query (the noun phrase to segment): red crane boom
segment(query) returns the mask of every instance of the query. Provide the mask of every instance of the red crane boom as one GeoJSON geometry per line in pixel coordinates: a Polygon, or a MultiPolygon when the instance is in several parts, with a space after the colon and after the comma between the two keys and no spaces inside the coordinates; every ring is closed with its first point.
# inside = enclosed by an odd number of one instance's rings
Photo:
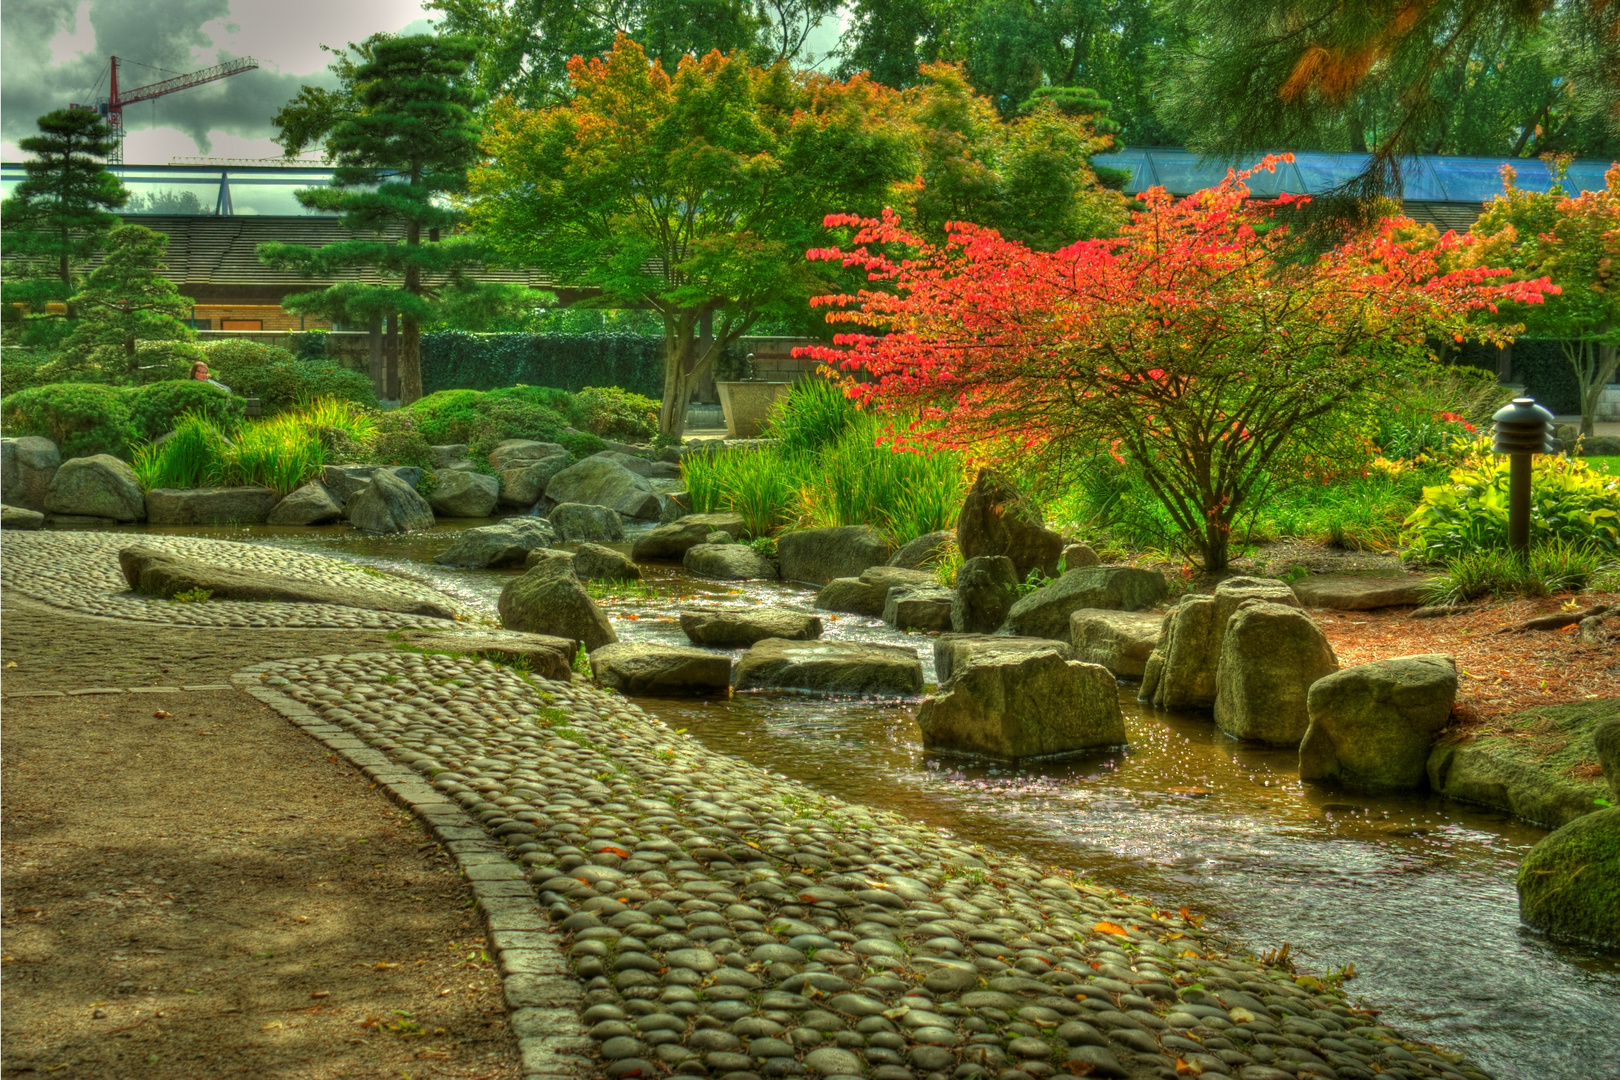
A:
{"type": "Polygon", "coordinates": [[[123,159],[123,107],[222,79],[259,68],[258,62],[250,57],[243,57],[204,69],[158,81],[121,93],[118,84],[118,57],[111,55],[109,93],[106,98],[92,105],[71,104],[70,108],[95,110],[105,117],[114,134],[116,145],[108,163],[121,164],[123,159]]]}

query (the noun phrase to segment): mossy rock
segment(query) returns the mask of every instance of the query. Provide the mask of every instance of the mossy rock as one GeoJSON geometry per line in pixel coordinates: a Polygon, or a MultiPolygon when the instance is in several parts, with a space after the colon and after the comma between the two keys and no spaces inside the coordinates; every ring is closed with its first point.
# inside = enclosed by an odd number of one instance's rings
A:
{"type": "Polygon", "coordinates": [[[1600,723],[1620,715],[1620,698],[1526,709],[1509,718],[1510,733],[1483,735],[1462,741],[1444,739],[1433,748],[1426,764],[1429,782],[1434,791],[1459,800],[1504,810],[1524,820],[1556,828],[1610,805],[1613,796],[1600,771],[1593,733],[1600,723]]]}
{"type": "Polygon", "coordinates": [[[1620,948],[1620,808],[1609,808],[1582,817],[1550,834],[1532,849],[1521,865],[1518,877],[1521,919],[1528,925],[1557,939],[1620,948]]]}

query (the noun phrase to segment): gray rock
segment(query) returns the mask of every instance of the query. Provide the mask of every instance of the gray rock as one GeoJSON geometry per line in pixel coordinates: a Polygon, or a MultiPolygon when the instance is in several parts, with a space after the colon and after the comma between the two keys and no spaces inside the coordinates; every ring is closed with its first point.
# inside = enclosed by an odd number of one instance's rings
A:
{"type": "Polygon", "coordinates": [[[573,662],[579,648],[579,641],[559,637],[510,631],[445,632],[433,631],[403,631],[402,637],[405,642],[438,652],[465,653],[485,658],[524,663],[534,675],[566,683],[570,681],[573,662]]]}
{"type": "Polygon", "coordinates": [[[1055,647],[1020,655],[985,656],[956,669],[936,695],[925,700],[918,709],[917,722],[927,749],[1003,759],[1058,756],[1125,744],[1126,737],[1115,678],[1104,667],[1067,660],[1055,647]]]}
{"type": "Polygon", "coordinates": [[[984,556],[1006,556],[1013,561],[1018,580],[1026,580],[1031,570],[1039,569],[1046,577],[1056,577],[1064,542],[1060,535],[1045,528],[1039,508],[1021,494],[1012,482],[991,469],[983,469],[964,500],[957,524],[957,542],[964,560],[984,556]]]}
{"type": "Polygon", "coordinates": [[[465,444],[448,444],[429,447],[433,457],[434,469],[452,468],[457,467],[463,462],[468,460],[469,445],[465,444]]]}
{"type": "Polygon", "coordinates": [[[490,466],[498,473],[521,468],[540,461],[560,458],[566,463],[570,456],[568,450],[559,444],[530,440],[511,439],[502,441],[486,456],[490,466]]]}
{"type": "Polygon", "coordinates": [[[561,541],[598,543],[620,541],[624,539],[622,519],[616,511],[607,507],[576,503],[563,503],[552,508],[547,518],[561,541]]]}
{"type": "Polygon", "coordinates": [[[494,477],[468,470],[444,469],[435,474],[436,484],[428,501],[431,508],[437,515],[453,518],[477,518],[486,517],[493,513],[498,501],[500,484],[494,477]]]}
{"type": "Polygon", "coordinates": [[[26,508],[0,504],[0,529],[25,530],[37,530],[43,528],[45,517],[43,513],[26,508]]]}
{"type": "Polygon", "coordinates": [[[958,670],[977,663],[998,664],[1040,653],[1054,652],[1065,660],[1074,659],[1073,648],[1066,642],[1043,638],[951,633],[942,635],[933,643],[936,674],[940,684],[947,683],[958,670]]]}
{"type": "Polygon", "coordinates": [[[546,563],[556,562],[564,565],[572,572],[575,554],[568,551],[541,547],[530,550],[526,555],[523,561],[524,568],[531,568],[546,563]]]}
{"type": "Polygon", "coordinates": [[[70,459],[61,465],[49,483],[45,499],[45,511],[52,515],[78,515],[107,518],[120,522],[140,521],[146,516],[145,501],[135,474],[128,464],[111,455],[102,454],[89,457],[70,459]]]}
{"type": "Polygon", "coordinates": [[[739,611],[703,612],[683,612],[680,616],[682,630],[693,644],[721,648],[745,648],[765,639],[810,640],[820,637],[824,629],[820,617],[782,609],[761,607],[739,611]]]}
{"type": "Polygon", "coordinates": [[[1336,659],[1322,631],[1300,609],[1260,600],[1248,600],[1238,607],[1225,630],[1217,665],[1217,694],[1213,712],[1216,724],[1230,736],[1278,745],[1298,745],[1308,727],[1307,692],[1315,682],[1339,669],[1336,659]]]}
{"type": "Polygon", "coordinates": [[[1458,676],[1453,658],[1435,653],[1373,662],[1346,668],[1315,681],[1307,695],[1309,724],[1300,747],[1300,779],[1330,781],[1352,790],[1371,792],[1411,790],[1424,786],[1426,765],[1436,733],[1448,722],[1458,686],[1458,676]]]}
{"type": "Polygon", "coordinates": [[[727,656],[690,647],[640,642],[606,644],[589,652],[592,671],[597,684],[632,696],[725,696],[729,692],[731,661],[727,656]]]}
{"type": "Polygon", "coordinates": [[[901,546],[888,560],[888,565],[892,567],[915,570],[930,569],[954,540],[954,531],[939,531],[925,534],[914,539],[901,546]]]}
{"type": "Polygon", "coordinates": [[[1018,598],[1017,591],[1019,580],[1014,562],[1006,556],[978,556],[964,561],[957,574],[956,592],[951,611],[951,629],[958,633],[991,633],[1003,624],[1018,598]]]}
{"type": "Polygon", "coordinates": [[[1148,701],[1160,708],[1175,711],[1212,708],[1216,697],[1217,637],[1215,622],[1217,609],[1214,596],[1187,593],[1165,619],[1159,640],[1145,667],[1139,700],[1148,701]]]}
{"type": "Polygon", "coordinates": [[[628,518],[657,520],[661,509],[659,499],[646,479],[613,460],[593,456],[557,472],[546,486],[545,494],[557,503],[582,503],[609,507],[628,518]]]}
{"type": "Polygon", "coordinates": [[[417,490],[392,471],[379,469],[373,475],[369,483],[356,492],[345,505],[345,515],[355,528],[372,533],[391,534],[428,529],[434,526],[435,520],[430,506],[417,490]]]}
{"type": "Polygon", "coordinates": [[[728,513],[709,514],[688,514],[671,523],[657,526],[637,538],[632,549],[632,558],[639,562],[650,561],[680,562],[689,548],[706,542],[713,531],[725,531],[734,538],[740,538],[745,524],[740,515],[728,513]]]}
{"type": "Polygon", "coordinates": [[[1061,557],[1061,564],[1064,571],[1100,565],[1101,561],[1095,550],[1088,545],[1081,543],[1071,543],[1064,548],[1061,557]]]}
{"type": "Polygon", "coordinates": [[[1593,730],[1592,739],[1597,759],[1611,790],[1616,797],[1620,797],[1620,715],[1597,725],[1593,730]]]}
{"type": "Polygon", "coordinates": [[[660,496],[661,504],[659,519],[660,524],[672,523],[689,514],[692,506],[690,492],[682,490],[671,492],[660,496]]]}
{"type": "Polygon", "coordinates": [[[500,470],[500,501],[503,505],[530,508],[539,503],[552,479],[569,466],[570,458],[566,451],[536,460],[513,459],[510,467],[500,470]]]}
{"type": "Polygon", "coordinates": [[[818,592],[812,605],[821,610],[855,614],[876,618],[881,617],[890,586],[886,585],[870,584],[856,577],[834,579],[823,586],[818,592]]]}
{"type": "Polygon", "coordinates": [[[892,586],[888,591],[882,615],[883,620],[898,629],[937,632],[948,631],[952,628],[951,621],[952,606],[956,593],[952,590],[932,583],[926,584],[892,586]]]}
{"type": "Polygon", "coordinates": [[[1544,827],[1557,828],[1599,808],[1598,799],[1613,799],[1610,784],[1576,769],[1583,764],[1603,760],[1596,743],[1598,731],[1607,723],[1620,721],[1620,699],[1610,698],[1528,709],[1509,716],[1502,734],[1483,733],[1442,739],[1435,744],[1425,765],[1430,789],[1451,799],[1491,807],[1544,827]]]}
{"type": "Polygon", "coordinates": [[[1559,940],[1612,949],[1620,946],[1620,807],[1610,807],[1582,816],[1539,841],[1523,859],[1517,879],[1521,920],[1527,925],[1559,940]]]}
{"type": "Polygon", "coordinates": [[[156,489],[146,492],[146,520],[153,525],[213,525],[265,523],[281,497],[269,489],[261,487],[236,487],[232,488],[156,489]]]}
{"type": "Polygon", "coordinates": [[[867,568],[885,566],[894,549],[878,532],[866,526],[844,526],[801,530],[782,534],[777,541],[781,576],[785,580],[824,584],[836,578],[860,576],[867,568]]]}
{"type": "Polygon", "coordinates": [[[339,504],[346,505],[358,491],[364,488],[378,471],[387,471],[415,490],[422,477],[422,469],[414,466],[389,466],[373,465],[328,465],[324,467],[321,480],[339,504]]]}
{"type": "Polygon", "coordinates": [[[435,557],[435,562],[444,565],[479,568],[522,564],[530,552],[547,546],[556,540],[554,531],[545,520],[535,517],[511,517],[493,525],[467,529],[457,533],[449,549],[435,557]]]}
{"type": "Polygon", "coordinates": [[[1164,598],[1167,586],[1163,575],[1155,571],[1123,566],[1100,566],[1073,570],[1017,601],[1010,610],[1005,627],[1012,634],[1069,640],[1070,634],[1069,617],[1078,608],[1097,608],[1131,611],[1152,608],[1164,598]]]}
{"type": "Polygon", "coordinates": [[[593,455],[585,460],[600,459],[614,462],[643,477],[654,479],[677,479],[681,475],[678,465],[667,462],[653,460],[634,454],[610,449],[593,455]]]}
{"type": "Polygon", "coordinates": [[[921,663],[914,649],[897,646],[820,641],[806,642],[772,638],[756,642],[739,661],[734,672],[734,685],[737,690],[779,688],[848,695],[908,696],[920,693],[923,683],[921,663]]]}
{"type": "Polygon", "coordinates": [[[574,639],[591,651],[618,640],[607,618],[590,597],[572,570],[573,558],[542,560],[507,584],[500,594],[497,607],[502,626],[508,629],[574,639]]]}
{"type": "Polygon", "coordinates": [[[1275,579],[1247,577],[1233,577],[1224,580],[1217,585],[1214,591],[1216,610],[1214,618],[1215,636],[1213,647],[1218,656],[1221,640],[1233,614],[1245,601],[1254,600],[1296,608],[1302,607],[1292,590],[1284,583],[1275,579]]]}
{"type": "Polygon", "coordinates": [[[49,439],[37,436],[0,439],[0,493],[10,506],[44,512],[46,496],[52,480],[61,464],[61,458],[57,446],[49,439]]]}
{"type": "MultiPolygon", "coordinates": [[[[764,579],[773,580],[778,576],[775,565],[748,546],[731,542],[721,543],[702,543],[688,548],[683,558],[683,565],[689,572],[702,577],[724,580],[745,580],[764,579]]],[[[729,541],[730,533],[718,533],[729,541]]]]}
{"type": "Polygon", "coordinates": [[[1344,610],[1366,610],[1394,606],[1415,606],[1422,603],[1424,590],[1431,578],[1424,576],[1401,574],[1323,574],[1307,576],[1293,583],[1292,592],[1305,607],[1344,610]]]}
{"type": "Polygon", "coordinates": [[[303,526],[329,523],[341,519],[343,508],[321,481],[312,481],[290,493],[273,507],[266,518],[266,523],[276,525],[303,526]]]}
{"type": "Polygon", "coordinates": [[[1102,665],[1119,678],[1141,678],[1161,635],[1166,615],[1149,612],[1127,612],[1082,608],[1070,613],[1071,640],[1076,661],[1102,665]]]}
{"type": "Polygon", "coordinates": [[[620,581],[641,580],[641,573],[638,567],[620,552],[597,544],[585,543],[576,550],[573,562],[574,573],[582,580],[620,581]]]}
{"type": "Polygon", "coordinates": [[[204,590],[212,594],[210,600],[240,600],[330,604],[367,610],[404,613],[449,619],[456,617],[457,611],[450,603],[408,598],[360,586],[336,586],[268,573],[260,569],[245,569],[213,565],[145,545],[135,545],[119,550],[120,569],[133,592],[170,599],[179,593],[204,590]]]}

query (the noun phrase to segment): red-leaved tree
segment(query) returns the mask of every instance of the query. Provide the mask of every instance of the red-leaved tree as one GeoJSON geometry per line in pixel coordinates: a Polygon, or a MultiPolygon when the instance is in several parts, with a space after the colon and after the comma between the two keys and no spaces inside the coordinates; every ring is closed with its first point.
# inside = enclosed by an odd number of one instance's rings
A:
{"type": "MultiPolygon", "coordinates": [[[[811,250],[808,257],[865,268],[874,286],[856,294],[820,297],[829,321],[858,328],[804,352],[866,376],[849,391],[875,409],[923,417],[900,439],[970,450],[1010,444],[1027,453],[1107,451],[1136,467],[1181,530],[1189,553],[1212,572],[1227,567],[1232,521],[1268,467],[1292,446],[1317,439],[1373,387],[1383,391],[1430,359],[1430,342],[1441,336],[1496,338],[1517,328],[1468,324],[1467,313],[1509,302],[1535,303],[1557,289],[1546,279],[1508,281],[1506,270],[1462,265],[1456,254],[1470,239],[1452,234],[1421,246],[1404,244],[1412,223],[1396,218],[1314,259],[1278,213],[1292,200],[1252,201],[1245,181],[1252,172],[1232,173],[1220,185],[1178,200],[1157,188],[1142,195],[1145,207],[1117,237],[1080,242],[1051,253],[1037,252],[970,223],[952,223],[943,246],[928,245],[890,213],[878,220],[831,215],[825,223],[856,230],[849,247],[811,250]]],[[[1273,169],[1282,158],[1268,158],[1256,168],[1273,169]]]]}

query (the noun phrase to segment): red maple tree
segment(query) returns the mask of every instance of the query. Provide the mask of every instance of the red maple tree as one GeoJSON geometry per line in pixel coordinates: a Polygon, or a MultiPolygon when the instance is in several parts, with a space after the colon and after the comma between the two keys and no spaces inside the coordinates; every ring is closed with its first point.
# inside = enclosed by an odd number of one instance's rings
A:
{"type": "MultiPolygon", "coordinates": [[[[973,450],[1011,443],[1021,453],[1108,451],[1136,468],[1180,528],[1189,554],[1211,571],[1227,567],[1232,521],[1265,471],[1284,451],[1319,439],[1375,387],[1382,390],[1431,359],[1430,342],[1439,337],[1498,339],[1516,328],[1469,324],[1468,313],[1510,302],[1534,303],[1557,289],[1546,279],[1509,281],[1507,270],[1463,265],[1457,252],[1472,241],[1452,233],[1418,244],[1410,220],[1395,217],[1314,259],[1283,218],[1293,199],[1254,201],[1245,182],[1254,169],[1180,200],[1153,188],[1118,237],[1083,241],[1050,253],[1035,251],[970,223],[950,223],[943,245],[932,245],[907,230],[891,211],[878,220],[832,214],[825,223],[855,230],[849,246],[812,250],[808,257],[864,268],[873,286],[857,293],[819,297],[829,322],[852,325],[828,346],[799,350],[866,376],[849,391],[878,410],[922,417],[896,439],[973,450]]],[[[1272,169],[1284,158],[1268,157],[1256,169],[1272,169]]]]}

